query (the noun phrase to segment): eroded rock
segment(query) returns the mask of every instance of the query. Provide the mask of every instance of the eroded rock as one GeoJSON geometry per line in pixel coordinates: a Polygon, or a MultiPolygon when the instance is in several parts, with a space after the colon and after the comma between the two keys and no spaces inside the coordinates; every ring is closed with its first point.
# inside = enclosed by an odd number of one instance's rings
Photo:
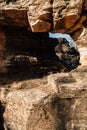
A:
{"type": "MultiPolygon", "coordinates": [[[[78,130],[86,130],[87,128],[87,114],[86,116],[87,110],[87,83],[87,76],[86,72],[87,70],[87,66],[81,66],[75,70],[69,73],[64,73],[50,74],[48,77],[48,85],[47,83],[42,85],[43,81],[40,85],[33,88],[33,83],[31,89],[26,86],[24,88],[18,87],[20,88],[14,88],[14,84],[13,86],[7,94],[5,100],[7,104],[5,110],[4,115],[5,127],[9,130],[9,129],[14,130],[20,129],[20,130],[24,129],[25,130],[29,129],[30,130],[45,130],[50,129],[54,130],[59,129],[63,130],[64,129],[69,130],[69,129],[73,130],[77,129],[78,130]]],[[[17,86],[17,84],[20,86],[19,82],[15,85],[17,86]]],[[[22,81],[25,82],[27,81],[22,81]]]]}
{"type": "Polygon", "coordinates": [[[25,90],[26,89],[11,92],[8,94],[6,99],[8,103],[7,104],[6,109],[4,115],[4,119],[6,124],[7,129],[16,130],[18,129],[23,130],[23,129],[26,130],[47,130],[49,129],[54,130],[58,128],[60,124],[58,122],[60,121],[57,116],[57,106],[55,102],[57,101],[56,97],[50,88],[47,87],[47,84],[46,86],[42,86],[35,89],[25,90]]]}
{"type": "Polygon", "coordinates": [[[3,0],[0,3],[0,25],[6,25],[19,26],[26,27],[34,32],[48,32],[52,31],[55,32],[68,33],[72,34],[74,32],[79,31],[77,30],[83,27],[84,20],[85,22],[87,18],[87,16],[85,12],[84,14],[84,8],[86,12],[86,8],[87,5],[85,0],[67,0],[69,1],[63,0],[59,1],[53,0],[55,1],[49,0],[45,1],[39,0],[34,0],[36,1],[30,0],[25,1],[23,0],[17,0],[16,2],[7,0],[7,5],[6,2],[3,0]]]}
{"type": "Polygon", "coordinates": [[[87,37],[86,39],[87,31],[87,4],[86,0],[67,0],[53,1],[49,0],[45,1],[39,0],[16,0],[18,1],[10,0],[6,1],[2,0],[0,2],[0,26],[4,26],[2,28],[0,27],[0,70],[2,73],[7,72],[6,66],[5,65],[10,63],[12,65],[16,63],[12,70],[14,70],[14,73],[7,73],[10,75],[0,75],[0,129],[3,130],[58,130],[87,130],[87,68],[87,54],[86,56],[87,48],[87,37]],[[80,51],[81,59],[80,57],[81,66],[74,70],[68,73],[63,73],[67,69],[63,64],[69,63],[70,68],[73,62],[77,64],[77,63],[77,58],[79,62],[79,52],[74,49],[70,49],[69,45],[66,41],[62,45],[64,39],[48,39],[48,33],[44,33],[44,39],[41,33],[37,34],[29,31],[38,32],[48,32],[50,31],[55,32],[70,33],[76,41],[78,39],[77,43],[80,51]],[[33,52],[33,58],[27,56],[27,61],[24,55],[26,51],[24,50],[38,50],[41,52],[36,55],[33,52]],[[56,61],[53,65],[53,59],[57,59],[59,63],[59,58],[65,62],[58,64],[56,61]],[[13,62],[5,62],[9,53],[11,57],[13,53],[13,57],[8,58],[8,60],[13,62]],[[26,61],[31,64],[32,67],[26,67],[26,61]],[[41,65],[37,65],[37,55],[41,65]],[[23,69],[21,70],[19,64],[21,60],[23,69]],[[24,28],[17,29],[19,26],[28,28],[28,30],[24,28]],[[47,63],[48,58],[51,57],[50,63],[52,64],[47,63]],[[7,51],[8,50],[12,50],[7,54],[2,53],[7,51]],[[53,52],[55,54],[54,58],[49,52],[53,52]],[[76,59],[72,60],[76,53],[76,59]],[[18,56],[21,52],[22,57],[18,56]],[[64,57],[60,54],[64,53],[64,57]],[[33,62],[36,66],[32,66],[33,62]],[[47,58],[45,62],[42,61],[47,58]],[[14,25],[17,28],[13,28],[14,25]],[[47,51],[47,53],[41,53],[47,51]],[[55,67],[55,63],[58,65],[55,67]],[[48,47],[48,42],[50,43],[48,47]],[[43,65],[44,62],[46,66],[43,65]],[[57,72],[62,72],[61,74],[57,72]],[[14,47],[16,51],[14,51],[14,47]],[[71,58],[68,57],[71,56],[71,58]]]}
{"type": "Polygon", "coordinates": [[[76,70],[75,70],[70,73],[68,73],[64,74],[64,73],[52,75],[48,77],[48,82],[50,86],[53,86],[54,90],[57,94],[60,99],[59,102],[59,116],[61,119],[63,126],[62,125],[60,129],[73,130],[77,129],[78,130],[86,130],[87,128],[87,110],[87,80],[87,73],[86,75],[87,66],[82,67],[84,68],[80,67],[76,70]]]}

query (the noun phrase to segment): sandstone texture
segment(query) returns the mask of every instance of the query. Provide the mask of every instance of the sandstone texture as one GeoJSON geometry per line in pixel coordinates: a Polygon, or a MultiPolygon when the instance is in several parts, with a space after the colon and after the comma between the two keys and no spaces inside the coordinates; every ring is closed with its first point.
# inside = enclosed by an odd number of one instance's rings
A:
{"type": "Polygon", "coordinates": [[[55,32],[68,33],[72,34],[81,29],[84,27],[84,21],[87,21],[87,4],[86,0],[58,0],[60,1],[54,0],[48,0],[44,1],[40,0],[17,0],[15,1],[9,0],[9,2],[6,2],[6,0],[1,0],[0,3],[0,25],[3,26],[7,25],[11,26],[19,26],[26,27],[30,30],[34,32],[51,32],[49,31],[55,32]]]}
{"type": "Polygon", "coordinates": [[[87,0],[38,0],[1,0],[0,3],[0,130],[87,130],[87,0]],[[70,50],[69,43],[64,39],[53,39],[48,37],[48,32],[52,32],[65,33],[69,33],[77,43],[78,49],[76,48],[70,50]],[[78,65],[73,68],[69,70],[69,69],[65,64],[66,62],[69,67],[76,65],[78,65]],[[78,63],[79,59],[81,64],[78,63]],[[61,61],[59,60],[64,59],[61,61]]]}
{"type": "MultiPolygon", "coordinates": [[[[26,67],[22,70],[17,69],[17,66],[13,68],[12,67],[13,72],[6,74],[8,75],[0,75],[0,129],[3,130],[56,130],[87,130],[87,61],[87,49],[85,45],[81,42],[77,41],[78,47],[80,54],[80,61],[81,65],[76,69],[69,72],[63,72],[64,66],[61,70],[61,74],[57,71],[59,70],[53,71],[53,68],[49,67],[42,67],[37,65],[33,67],[32,65],[30,69],[26,67]],[[16,71],[13,70],[15,69],[16,71]]],[[[61,68],[61,64],[59,64],[59,68],[61,68]]]]}
{"type": "MultiPolygon", "coordinates": [[[[83,64],[76,69],[68,73],[55,73],[53,74],[52,72],[46,76],[31,79],[29,75],[24,74],[20,76],[19,77],[20,73],[19,71],[19,75],[12,74],[8,83],[7,84],[4,77],[4,83],[0,85],[0,110],[0,116],[1,114],[0,123],[0,128],[3,130],[38,130],[57,130],[55,129],[62,130],[87,130],[87,63],[84,64],[84,60],[83,59],[87,57],[87,55],[84,55],[83,54],[81,49],[80,47],[81,55],[81,63],[83,64]]],[[[86,54],[87,50],[85,53],[86,54]]]]}

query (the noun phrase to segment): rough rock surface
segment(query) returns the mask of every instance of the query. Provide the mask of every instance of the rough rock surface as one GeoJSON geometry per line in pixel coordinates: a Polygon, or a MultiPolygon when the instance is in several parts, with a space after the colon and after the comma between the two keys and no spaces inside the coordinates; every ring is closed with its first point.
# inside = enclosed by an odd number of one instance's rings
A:
{"type": "MultiPolygon", "coordinates": [[[[13,79],[10,78],[10,80],[8,83],[4,82],[0,89],[0,100],[1,104],[0,107],[3,111],[0,111],[1,116],[0,120],[0,127],[4,130],[24,130],[49,130],[47,129],[56,130],[56,129],[63,130],[87,130],[87,78],[87,63],[84,64],[83,58],[82,56],[81,61],[83,61],[82,65],[77,68],[77,69],[72,71],[69,73],[59,73],[53,74],[51,73],[47,76],[43,76],[42,78],[32,79],[28,79],[30,78],[27,74],[27,77],[24,77],[25,75],[21,75],[21,79],[18,75],[15,80],[15,75],[13,75],[13,79]]],[[[84,53],[81,53],[81,57],[82,55],[84,53]]],[[[81,52],[83,51],[80,48],[81,52]]],[[[86,56],[85,54],[84,57],[86,56]]]]}
{"type": "Polygon", "coordinates": [[[0,25],[10,25],[27,27],[28,29],[33,31],[34,32],[51,32],[49,31],[57,32],[68,33],[72,33],[78,30],[79,29],[83,28],[84,24],[83,26],[84,21],[87,21],[87,4],[86,0],[49,0],[44,1],[40,0],[15,0],[17,1],[10,0],[6,4],[6,1],[5,0],[1,0],[0,3],[0,25]]]}
{"type": "MultiPolygon", "coordinates": [[[[53,65],[49,66],[48,62],[46,67],[36,65],[28,68],[25,66],[21,71],[19,66],[17,70],[17,66],[13,68],[11,73],[5,74],[0,74],[0,130],[87,130],[87,28],[87,0],[49,0],[45,1],[39,0],[5,0],[0,0],[0,26],[3,26],[2,28],[0,27],[0,67],[1,65],[0,72],[5,72],[7,71],[5,67],[2,70],[2,66],[6,65],[7,62],[4,64],[6,58],[3,54],[7,47],[12,46],[16,47],[23,49],[23,47],[27,49],[27,44],[29,48],[36,47],[32,49],[38,49],[37,46],[42,47],[41,50],[47,49],[48,50],[50,49],[46,47],[40,45],[46,45],[42,39],[41,41],[41,34],[39,34],[40,40],[38,37],[34,42],[34,35],[26,35],[23,30],[23,34],[19,33],[14,33],[16,28],[13,28],[13,26],[17,26],[26,27],[34,32],[47,32],[51,31],[55,32],[70,33],[75,40],[77,40],[78,47],[80,52],[80,61],[81,65],[76,69],[70,72],[64,73],[64,66],[61,64],[59,64],[59,70],[62,66],[62,73],[59,73],[53,65]],[[6,29],[6,26],[12,26],[13,30],[10,30],[10,27],[9,27],[9,31],[5,31],[5,35],[3,29],[6,29]],[[33,40],[31,39],[27,39],[28,36],[32,36],[33,40]],[[24,43],[28,43],[28,40],[34,45],[24,43]],[[16,35],[12,36],[11,37],[11,33],[16,35]],[[34,46],[36,42],[38,45],[34,46]],[[21,35],[23,36],[21,41],[21,35]]],[[[44,34],[44,38],[47,38],[49,36],[46,34],[44,34]]],[[[50,41],[50,42],[52,46],[52,41],[50,41]]],[[[34,62],[36,59],[34,57],[34,62]]]]}
{"type": "Polygon", "coordinates": [[[49,82],[54,88],[57,93],[57,94],[60,99],[59,106],[60,106],[59,111],[59,116],[62,122],[62,127],[60,127],[60,129],[73,130],[86,130],[87,128],[87,97],[87,79],[86,81],[87,77],[86,71],[87,67],[82,68],[78,68],[77,70],[73,71],[69,74],[65,73],[67,74],[61,73],[60,75],[58,74],[49,76],[48,79],[49,82]]]}
{"type": "Polygon", "coordinates": [[[58,130],[56,129],[63,130],[87,130],[87,77],[87,52],[86,47],[82,46],[84,47],[79,47],[80,54],[81,56],[80,60],[81,64],[78,68],[68,73],[61,73],[50,71],[48,70],[48,74],[46,68],[36,69],[31,69],[30,72],[28,71],[13,73],[6,76],[7,75],[0,76],[0,129],[3,130],[38,130],[58,130]]]}

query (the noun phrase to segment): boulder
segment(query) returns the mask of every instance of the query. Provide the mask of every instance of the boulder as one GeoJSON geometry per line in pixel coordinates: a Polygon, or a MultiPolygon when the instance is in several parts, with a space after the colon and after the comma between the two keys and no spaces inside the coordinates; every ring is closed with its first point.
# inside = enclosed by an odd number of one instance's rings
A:
{"type": "Polygon", "coordinates": [[[57,116],[57,104],[55,103],[57,100],[55,95],[51,88],[46,85],[47,86],[42,86],[32,89],[25,90],[27,89],[20,90],[16,90],[12,92],[8,93],[7,97],[6,98],[7,104],[6,109],[4,115],[5,127],[6,125],[7,129],[14,130],[20,129],[21,130],[47,130],[49,129],[54,130],[58,128],[60,124],[60,121],[57,116]]]}
{"type": "Polygon", "coordinates": [[[69,73],[63,74],[65,73],[50,75],[48,78],[48,82],[50,86],[53,86],[55,92],[57,93],[58,97],[61,100],[58,100],[59,106],[58,110],[58,114],[62,123],[62,127],[61,125],[60,129],[65,130],[63,129],[70,130],[86,130],[87,128],[87,102],[86,104],[87,100],[87,79],[86,81],[87,76],[86,72],[87,66],[83,66],[85,67],[80,67],[76,70],[73,71],[69,73]]]}

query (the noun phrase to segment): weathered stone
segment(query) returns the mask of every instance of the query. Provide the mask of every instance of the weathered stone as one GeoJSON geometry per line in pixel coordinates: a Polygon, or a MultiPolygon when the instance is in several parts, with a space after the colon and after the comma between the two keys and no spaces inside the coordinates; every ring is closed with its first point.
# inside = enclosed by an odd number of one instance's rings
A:
{"type": "MultiPolygon", "coordinates": [[[[8,85],[2,86],[5,88],[1,88],[0,99],[1,103],[1,107],[0,107],[2,110],[2,107],[5,108],[5,113],[4,110],[1,114],[1,124],[3,129],[7,130],[11,129],[12,130],[18,130],[16,129],[24,130],[22,129],[27,130],[27,129],[32,130],[47,130],[49,129],[54,130],[58,129],[62,130],[66,129],[67,130],[76,130],[74,129],[81,130],[86,130],[87,128],[87,114],[86,116],[87,110],[87,73],[86,75],[87,67],[85,63],[84,65],[84,61],[81,66],[74,70],[69,73],[65,73],[49,74],[48,78],[47,77],[39,79],[35,79],[31,80],[29,76],[25,79],[21,79],[22,75],[21,74],[20,79],[15,79],[13,75],[14,79],[8,83],[8,85]],[[48,79],[48,83],[47,84],[47,79],[48,79]],[[3,114],[4,112],[4,116],[3,118],[3,114]],[[3,119],[4,117],[4,121],[3,123],[3,119]]],[[[83,54],[80,48],[81,57],[83,56],[83,54]]],[[[83,62],[82,57],[81,59],[83,62]]]]}
{"type": "Polygon", "coordinates": [[[69,1],[66,1],[62,0],[61,2],[56,0],[54,0],[53,5],[53,10],[54,18],[53,16],[54,20],[53,22],[54,24],[54,28],[53,30],[57,31],[55,32],[60,32],[65,33],[67,29],[71,29],[69,28],[74,27],[75,23],[80,17],[82,5],[83,1],[82,0],[76,1],[78,0],[74,1],[73,0],[69,1]],[[76,9],[77,4],[78,6],[76,9]]]}
{"type": "MultiPolygon", "coordinates": [[[[4,26],[0,28],[0,72],[6,72],[10,68],[5,66],[10,64],[11,66],[12,73],[4,74],[0,74],[0,130],[87,130],[87,0],[50,0],[45,1],[39,0],[0,0],[0,26],[4,26]],[[70,49],[69,43],[64,39],[54,39],[48,38],[48,31],[56,32],[69,33],[77,42],[80,53],[80,60],[81,66],[74,70],[68,73],[63,73],[64,71],[68,71],[64,65],[67,63],[68,66],[72,68],[72,63],[76,65],[79,64],[79,57],[79,53],[76,48],[70,49]],[[47,32],[45,33],[33,33],[29,31],[38,32],[47,32]],[[34,53],[37,49],[37,55],[34,53]],[[27,55],[33,53],[32,56],[27,55]],[[25,28],[19,28],[23,26],[25,28]],[[27,67],[27,63],[30,65],[27,67]],[[8,63],[7,61],[12,61],[8,63]],[[57,73],[61,71],[62,73],[57,73]],[[50,62],[46,61],[50,60],[50,62]],[[61,61],[59,64],[59,60],[61,61]]],[[[74,66],[75,69],[78,66],[74,66]]]]}
{"type": "Polygon", "coordinates": [[[33,4],[30,4],[28,14],[27,12],[28,16],[28,20],[30,24],[31,28],[33,32],[49,32],[51,30],[52,24],[52,20],[51,22],[52,18],[52,7],[51,0],[41,1],[43,0],[36,0],[31,3],[33,4]]]}
{"type": "Polygon", "coordinates": [[[48,82],[50,86],[53,86],[54,90],[58,96],[60,100],[59,103],[59,116],[61,119],[63,126],[62,125],[61,129],[72,130],[76,130],[74,129],[81,130],[86,130],[87,128],[87,97],[87,76],[86,72],[87,70],[87,66],[82,67],[84,68],[80,67],[76,70],[75,70],[70,73],[63,74],[65,73],[58,74],[54,74],[49,76],[48,78],[48,82]]]}
{"type": "Polygon", "coordinates": [[[6,89],[2,87],[1,86],[0,84],[0,129],[3,130],[4,130],[4,123],[3,114],[5,110],[6,101],[6,97],[8,92],[7,89],[6,89]]]}
{"type": "MultiPolygon", "coordinates": [[[[86,81],[87,77],[86,70],[87,72],[87,66],[80,66],[79,68],[69,73],[62,73],[52,74],[48,76],[48,85],[47,83],[42,85],[43,81],[39,86],[33,87],[34,82],[32,82],[31,86],[32,87],[28,88],[28,82],[25,87],[21,87],[21,86],[25,81],[19,83],[19,82],[14,85],[13,83],[11,84],[12,88],[10,88],[10,90],[5,97],[5,102],[7,103],[4,115],[5,127],[9,130],[9,129],[14,130],[20,129],[20,130],[24,129],[25,130],[29,129],[30,130],[45,130],[50,129],[54,130],[58,129],[62,130],[66,129],[67,130],[76,130],[74,129],[81,130],[86,130],[87,128],[87,80],[86,81]],[[14,87],[18,85],[19,86],[18,88],[14,87]],[[19,89],[21,90],[16,90],[19,89]]],[[[29,82],[29,81],[30,80],[26,81],[29,82]]],[[[38,80],[34,81],[37,82],[37,81],[38,80]]]]}
{"type": "Polygon", "coordinates": [[[60,124],[59,125],[60,121],[57,116],[57,106],[55,102],[57,101],[56,96],[52,90],[46,85],[47,86],[42,86],[35,89],[28,90],[24,90],[26,89],[10,92],[7,96],[6,101],[8,102],[6,108],[4,115],[4,119],[6,124],[7,129],[16,130],[18,129],[23,130],[47,130],[49,129],[54,130],[58,128],[60,124]]]}
{"type": "Polygon", "coordinates": [[[87,4],[86,0],[67,0],[69,1],[63,0],[59,1],[55,0],[54,1],[50,0],[45,1],[39,0],[31,0],[23,1],[25,0],[9,1],[7,2],[8,4],[3,0],[0,3],[0,25],[7,25],[27,27],[28,29],[33,31],[34,32],[49,32],[51,31],[55,32],[68,33],[72,34],[74,32],[79,31],[77,30],[83,27],[84,20],[85,22],[87,17],[86,12],[87,4]]]}
{"type": "Polygon", "coordinates": [[[86,66],[87,64],[87,47],[82,47],[84,48],[79,48],[80,54],[81,55],[80,58],[80,62],[82,66],[86,66]]]}

